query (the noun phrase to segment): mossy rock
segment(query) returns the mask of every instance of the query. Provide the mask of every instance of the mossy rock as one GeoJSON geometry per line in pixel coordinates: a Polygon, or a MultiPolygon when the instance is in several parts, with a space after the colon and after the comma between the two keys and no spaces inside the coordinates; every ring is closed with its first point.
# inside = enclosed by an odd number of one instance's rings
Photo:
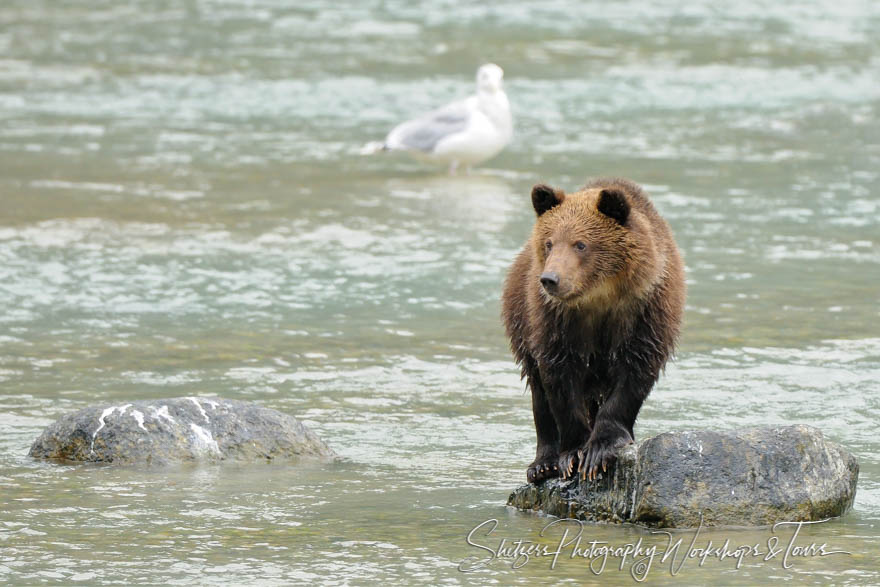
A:
{"type": "Polygon", "coordinates": [[[593,482],[555,479],[521,486],[510,495],[507,505],[557,516],[596,521],[625,522],[659,528],[686,528],[704,526],[762,526],[781,521],[816,521],[842,515],[851,508],[855,495],[859,466],[855,457],[837,444],[825,439],[821,431],[804,424],[777,428],[752,428],[726,432],[696,431],[665,433],[620,450],[616,465],[593,482]]]}

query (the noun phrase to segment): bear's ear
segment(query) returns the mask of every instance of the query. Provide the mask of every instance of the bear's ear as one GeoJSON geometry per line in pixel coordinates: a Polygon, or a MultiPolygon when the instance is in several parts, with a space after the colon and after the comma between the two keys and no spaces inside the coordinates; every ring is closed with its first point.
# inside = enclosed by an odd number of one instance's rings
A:
{"type": "Polygon", "coordinates": [[[630,206],[625,195],[621,190],[612,188],[607,188],[600,191],[597,207],[598,211],[619,223],[621,225],[625,225],[627,221],[630,211],[630,206]]]}
{"type": "Polygon", "coordinates": [[[539,217],[552,208],[560,204],[564,200],[565,194],[560,190],[556,190],[544,184],[538,184],[533,187],[531,195],[533,206],[539,217]]]}

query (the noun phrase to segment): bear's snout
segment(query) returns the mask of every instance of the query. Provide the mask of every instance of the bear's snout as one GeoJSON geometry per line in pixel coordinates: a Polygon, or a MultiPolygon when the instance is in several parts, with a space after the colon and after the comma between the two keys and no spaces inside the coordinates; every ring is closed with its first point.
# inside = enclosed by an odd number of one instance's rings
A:
{"type": "Polygon", "coordinates": [[[559,274],[553,271],[547,271],[542,273],[539,279],[543,288],[550,294],[556,294],[558,289],[560,279],[559,274]]]}

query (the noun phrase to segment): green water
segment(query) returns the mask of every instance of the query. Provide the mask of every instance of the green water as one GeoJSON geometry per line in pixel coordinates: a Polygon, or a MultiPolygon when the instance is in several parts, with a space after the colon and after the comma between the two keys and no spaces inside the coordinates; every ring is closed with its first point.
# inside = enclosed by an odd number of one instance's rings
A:
{"type": "MultiPolygon", "coordinates": [[[[593,175],[622,175],[644,184],[675,231],[688,268],[689,298],[680,352],[644,406],[635,432],[639,438],[670,430],[807,423],[858,455],[861,471],[855,507],[846,517],[802,530],[798,540],[852,553],[801,558],[785,569],[780,558],[690,561],[673,577],[669,562],[655,562],[648,577],[655,584],[880,584],[880,439],[880,83],[880,5],[866,0],[802,3],[587,2],[499,3],[490,8],[455,2],[109,1],[4,0],[0,13],[0,582],[211,584],[505,584],[541,581],[632,584],[631,561],[593,575],[584,560],[533,560],[519,569],[500,559],[470,575],[458,571],[462,559],[487,554],[464,540],[478,523],[497,518],[498,529],[480,542],[494,547],[502,537],[555,543],[561,532],[538,535],[550,519],[512,511],[503,506],[535,450],[530,408],[499,321],[502,276],[532,226],[529,187],[540,180],[571,190],[593,175]],[[31,461],[26,455],[31,442],[55,417],[88,404],[207,394],[253,401],[298,416],[344,457],[336,464],[180,467],[171,471],[61,466],[31,461]],[[397,122],[472,91],[474,69],[490,59],[504,68],[517,131],[511,147],[472,175],[453,177],[402,157],[358,156],[360,145],[381,138],[397,122]]],[[[584,539],[663,546],[667,538],[631,527],[588,525],[584,539]]],[[[702,532],[696,543],[766,544],[773,533],[763,529],[702,532]]]]}

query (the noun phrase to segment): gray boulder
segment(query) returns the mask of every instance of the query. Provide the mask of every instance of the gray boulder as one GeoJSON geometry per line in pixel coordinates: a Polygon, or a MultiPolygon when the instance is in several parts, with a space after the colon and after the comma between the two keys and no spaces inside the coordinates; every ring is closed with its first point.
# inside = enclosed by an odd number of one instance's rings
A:
{"type": "Polygon", "coordinates": [[[298,457],[302,456],[333,457],[333,451],[312,432],[291,416],[248,402],[214,398],[186,397],[90,407],[65,415],[46,428],[30,449],[29,455],[36,458],[55,459],[71,462],[136,463],[164,464],[174,462],[200,460],[248,460],[298,457]]]}
{"type": "Polygon", "coordinates": [[[764,526],[780,521],[814,521],[842,515],[853,505],[859,468],[856,458],[837,444],[826,440],[819,430],[804,424],[777,428],[753,428],[727,432],[697,431],[665,433],[620,449],[617,464],[593,482],[553,479],[538,485],[528,484],[516,489],[508,498],[508,505],[524,510],[539,511],[560,517],[597,521],[628,522],[650,527],[673,528],[693,528],[703,524],[707,526],[764,526]]]}

